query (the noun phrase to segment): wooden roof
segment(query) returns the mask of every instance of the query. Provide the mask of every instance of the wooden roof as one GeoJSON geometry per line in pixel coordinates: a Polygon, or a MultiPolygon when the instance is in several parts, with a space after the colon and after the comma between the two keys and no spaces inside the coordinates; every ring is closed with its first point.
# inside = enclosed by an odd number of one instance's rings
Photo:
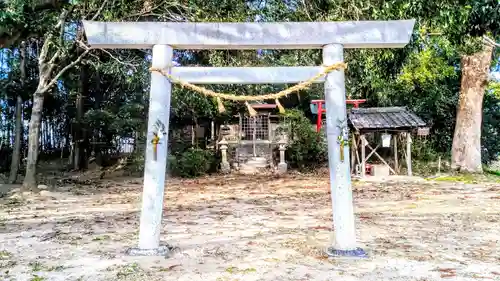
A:
{"type": "Polygon", "coordinates": [[[358,131],[371,131],[394,130],[409,130],[416,129],[420,127],[426,127],[426,123],[415,114],[405,107],[376,107],[372,108],[352,108],[348,113],[349,125],[358,131]]]}

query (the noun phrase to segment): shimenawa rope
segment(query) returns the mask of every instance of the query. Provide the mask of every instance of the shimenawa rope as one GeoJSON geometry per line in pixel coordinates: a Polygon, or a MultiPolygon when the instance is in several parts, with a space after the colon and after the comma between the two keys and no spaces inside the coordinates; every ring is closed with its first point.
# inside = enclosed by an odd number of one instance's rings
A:
{"type": "Polygon", "coordinates": [[[347,64],[343,62],[339,62],[326,67],[319,73],[308,80],[307,80],[276,93],[254,96],[241,96],[224,93],[219,93],[206,88],[189,83],[171,75],[166,69],[156,68],[151,67],[150,72],[157,72],[168,78],[171,82],[179,84],[184,88],[187,88],[207,96],[216,98],[218,105],[219,112],[224,112],[225,110],[222,100],[244,101],[251,116],[255,116],[257,113],[247,101],[256,101],[274,99],[276,104],[279,109],[280,113],[284,113],[285,110],[279,101],[279,98],[283,97],[295,92],[309,88],[315,81],[325,76],[329,73],[336,70],[347,68],[347,64]]]}

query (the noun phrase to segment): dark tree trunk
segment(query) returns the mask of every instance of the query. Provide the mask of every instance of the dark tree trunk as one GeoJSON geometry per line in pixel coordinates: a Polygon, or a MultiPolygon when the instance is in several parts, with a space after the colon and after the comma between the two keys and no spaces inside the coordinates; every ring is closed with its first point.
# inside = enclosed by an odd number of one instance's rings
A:
{"type": "Polygon", "coordinates": [[[16,107],[15,140],[12,157],[10,172],[8,181],[11,185],[16,182],[19,169],[20,162],[21,156],[21,137],[23,132],[22,111],[23,107],[22,106],[23,102],[21,96],[19,95],[17,96],[16,107]]]}

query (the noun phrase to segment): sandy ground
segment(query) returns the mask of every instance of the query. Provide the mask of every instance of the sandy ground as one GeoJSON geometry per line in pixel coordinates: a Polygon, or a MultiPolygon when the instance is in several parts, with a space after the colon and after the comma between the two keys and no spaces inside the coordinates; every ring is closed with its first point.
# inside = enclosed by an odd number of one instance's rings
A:
{"type": "Polygon", "coordinates": [[[360,245],[369,251],[370,258],[362,260],[330,260],[323,255],[324,250],[332,241],[332,218],[328,181],[322,176],[290,176],[286,178],[218,176],[196,180],[170,180],[166,188],[162,241],[180,248],[172,257],[130,257],[123,253],[129,247],[136,246],[141,185],[141,179],[123,179],[92,186],[73,187],[70,191],[57,190],[19,200],[11,198],[0,203],[0,280],[149,280],[218,280],[346,280],[500,280],[500,184],[469,185],[465,184],[406,180],[354,183],[357,231],[360,245]]]}

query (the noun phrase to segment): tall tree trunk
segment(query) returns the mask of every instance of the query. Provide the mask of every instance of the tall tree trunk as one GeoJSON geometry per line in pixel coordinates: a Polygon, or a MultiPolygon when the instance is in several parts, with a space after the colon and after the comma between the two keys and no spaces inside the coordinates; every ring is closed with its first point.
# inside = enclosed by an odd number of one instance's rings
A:
{"type": "MultiPolygon", "coordinates": [[[[19,169],[21,154],[21,145],[23,130],[23,116],[22,112],[23,108],[23,101],[20,93],[18,93],[16,103],[16,111],[15,134],[15,141],[13,150],[12,159],[9,177],[8,182],[11,184],[15,183],[19,169]]],[[[22,41],[20,51],[20,65],[21,79],[21,89],[23,92],[26,79],[26,43],[22,41]]]]}
{"type": "Polygon", "coordinates": [[[23,108],[22,106],[23,102],[21,96],[18,94],[16,104],[16,111],[15,134],[15,141],[13,150],[11,166],[10,171],[8,183],[12,184],[16,182],[19,169],[20,162],[21,156],[21,138],[23,131],[22,112],[23,108]]]}
{"type": "Polygon", "coordinates": [[[10,149],[12,146],[12,119],[10,119],[11,115],[11,107],[7,107],[6,109],[7,113],[8,114],[6,114],[8,118],[6,123],[7,123],[6,137],[7,141],[7,145],[10,149]]]}
{"type": "MultiPolygon", "coordinates": [[[[88,78],[88,68],[86,65],[82,65],[80,69],[79,85],[79,89],[76,100],[76,118],[74,136],[75,144],[74,165],[74,169],[77,170],[86,169],[88,165],[87,164],[88,156],[87,158],[88,146],[88,135],[86,131],[86,126],[84,126],[83,118],[84,114],[84,99],[88,98],[88,87],[89,83],[88,78]]],[[[84,31],[82,26],[79,26],[77,38],[81,41],[84,39],[84,31]]],[[[77,54],[80,55],[85,51],[81,48],[77,48],[77,54]]]]}
{"type": "MultiPolygon", "coordinates": [[[[27,157],[26,172],[25,177],[23,183],[23,189],[36,192],[38,190],[37,186],[36,173],[36,167],[38,159],[39,149],[39,145],[41,126],[42,113],[44,100],[44,94],[40,92],[40,85],[33,97],[33,104],[30,122],[29,125],[28,150],[27,157]]],[[[44,82],[40,81],[39,84],[42,84],[44,82]]]]}
{"type": "Polygon", "coordinates": [[[455,131],[453,140],[451,165],[452,169],[462,172],[477,173],[482,173],[481,148],[482,106],[484,94],[488,81],[488,75],[492,58],[492,53],[493,47],[485,45],[482,51],[476,53],[471,55],[463,56],[461,60],[462,72],[461,86],[457,112],[455,131]]]}
{"type": "Polygon", "coordinates": [[[76,103],[76,114],[75,121],[73,124],[73,131],[74,149],[74,153],[73,158],[74,170],[80,170],[81,166],[81,162],[82,156],[81,158],[82,148],[81,150],[82,138],[81,122],[83,107],[82,109],[83,100],[81,92],[81,90],[77,95],[75,103],[76,103]]]}

